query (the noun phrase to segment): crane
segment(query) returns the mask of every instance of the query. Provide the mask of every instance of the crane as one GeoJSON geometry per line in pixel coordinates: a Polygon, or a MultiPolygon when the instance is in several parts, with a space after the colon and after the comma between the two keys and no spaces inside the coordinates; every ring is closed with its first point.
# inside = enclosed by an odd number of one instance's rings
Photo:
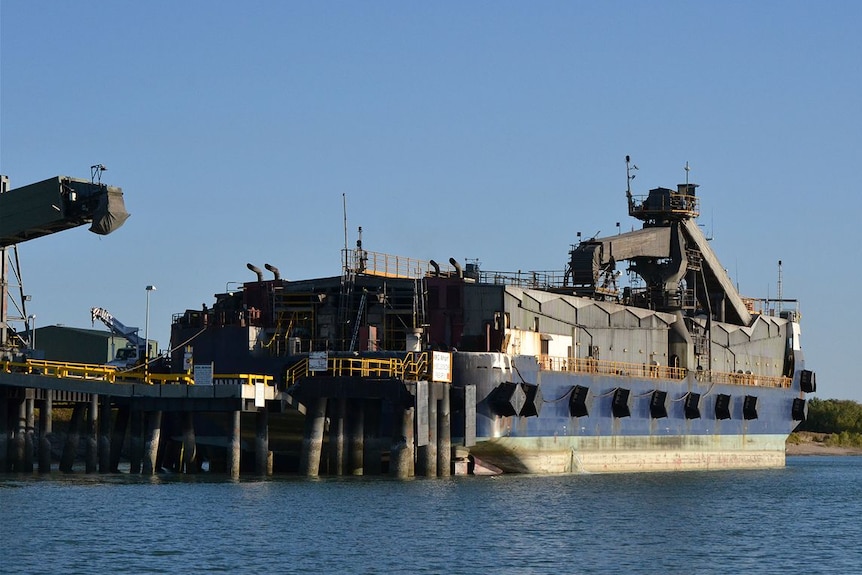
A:
{"type": "Polygon", "coordinates": [[[108,310],[98,307],[93,307],[91,310],[91,321],[94,326],[97,319],[107,326],[112,333],[118,336],[124,337],[129,343],[125,348],[117,350],[116,357],[107,365],[114,365],[118,367],[131,367],[137,364],[140,358],[144,357],[146,352],[147,343],[146,339],[138,336],[139,328],[126,326],[112,315],[108,310]]]}

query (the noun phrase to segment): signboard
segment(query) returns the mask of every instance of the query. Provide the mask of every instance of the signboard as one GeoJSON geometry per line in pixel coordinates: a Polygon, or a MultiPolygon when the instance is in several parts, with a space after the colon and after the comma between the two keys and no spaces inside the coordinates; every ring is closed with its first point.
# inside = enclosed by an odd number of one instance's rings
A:
{"type": "Polygon", "coordinates": [[[327,352],[310,352],[308,360],[309,371],[314,372],[326,372],[328,368],[328,357],[327,352]]]}
{"type": "Polygon", "coordinates": [[[432,381],[437,382],[452,383],[452,354],[448,352],[433,351],[432,354],[432,381]]]}
{"type": "Polygon", "coordinates": [[[213,385],[213,363],[208,364],[194,364],[193,377],[195,385],[213,385]]]}
{"type": "Polygon", "coordinates": [[[265,399],[265,395],[266,385],[262,382],[255,382],[255,407],[260,408],[266,406],[265,399]]]}

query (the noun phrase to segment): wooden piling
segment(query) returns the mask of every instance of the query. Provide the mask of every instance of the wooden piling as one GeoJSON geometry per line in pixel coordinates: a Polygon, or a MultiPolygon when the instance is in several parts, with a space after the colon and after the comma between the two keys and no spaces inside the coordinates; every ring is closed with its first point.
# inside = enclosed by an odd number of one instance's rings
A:
{"type": "Polygon", "coordinates": [[[11,466],[14,471],[18,472],[22,472],[26,450],[25,446],[26,426],[26,407],[23,399],[17,399],[15,409],[15,427],[13,445],[10,452],[11,466]]]}
{"type": "Polygon", "coordinates": [[[438,412],[437,407],[437,390],[441,384],[437,383],[429,383],[428,404],[428,441],[426,453],[426,476],[431,477],[436,477],[438,473],[437,467],[438,451],[437,438],[438,440],[437,425],[438,412]]]}
{"type": "Polygon", "coordinates": [[[437,416],[437,425],[438,431],[437,438],[438,442],[437,457],[437,468],[438,476],[443,477],[449,477],[452,473],[451,418],[450,384],[445,383],[440,386],[440,395],[439,406],[437,416]]]}
{"type": "Polygon", "coordinates": [[[40,408],[40,437],[38,453],[38,465],[40,473],[49,473],[51,470],[51,461],[52,449],[51,442],[53,422],[53,391],[48,390],[40,408]]]}
{"type": "Polygon", "coordinates": [[[228,473],[231,478],[235,479],[239,479],[240,475],[241,442],[241,412],[237,410],[232,412],[230,436],[228,444],[227,461],[228,473]]]}
{"type": "Polygon", "coordinates": [[[145,475],[155,475],[158,470],[157,462],[162,424],[162,411],[152,411],[147,413],[146,430],[146,435],[144,443],[144,452],[142,472],[145,475]]]}
{"type": "Polygon", "coordinates": [[[299,473],[307,477],[315,477],[319,476],[321,454],[327,402],[326,398],[319,398],[310,400],[306,410],[302,449],[300,458],[299,473]]]}
{"type": "Polygon", "coordinates": [[[264,476],[270,475],[272,471],[269,462],[269,444],[268,421],[268,412],[265,407],[259,408],[256,414],[256,432],[255,455],[255,471],[257,475],[264,476]]]}

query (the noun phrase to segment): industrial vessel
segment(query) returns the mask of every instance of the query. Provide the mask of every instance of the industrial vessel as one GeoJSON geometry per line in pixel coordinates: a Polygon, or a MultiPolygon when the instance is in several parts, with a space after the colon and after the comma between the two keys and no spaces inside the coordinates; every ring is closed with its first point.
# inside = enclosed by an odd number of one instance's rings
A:
{"type": "MultiPolygon", "coordinates": [[[[441,264],[368,251],[362,245],[360,227],[355,249],[344,246],[341,275],[304,280],[284,279],[277,268],[266,263],[271,279],[252,263],[247,266],[257,277],[217,296],[213,305],[175,315],[172,330],[173,365],[209,364],[222,373],[269,373],[275,377],[291,407],[304,411],[310,389],[324,381],[313,376],[333,374],[338,358],[404,360],[437,351],[449,359],[442,380],[451,388],[451,443],[479,469],[529,473],[605,472],[772,467],[784,465],[785,439],[807,413],[805,394],[816,390],[815,374],[804,366],[798,301],[787,299],[753,299],[740,296],[697,224],[699,201],[694,183],[681,184],[675,189],[658,187],[639,197],[631,193],[632,166],[626,157],[628,214],[641,222],[641,230],[581,240],[569,250],[566,266],[557,272],[497,272],[482,270],[476,261],[441,264]],[[317,360],[317,372],[307,366],[317,360]]],[[[354,377],[372,384],[363,388],[368,398],[377,398],[374,385],[382,375],[367,368],[354,377]]],[[[404,382],[420,414],[425,412],[415,384],[404,382]]],[[[427,421],[416,425],[417,434],[427,433],[427,421]]]]}

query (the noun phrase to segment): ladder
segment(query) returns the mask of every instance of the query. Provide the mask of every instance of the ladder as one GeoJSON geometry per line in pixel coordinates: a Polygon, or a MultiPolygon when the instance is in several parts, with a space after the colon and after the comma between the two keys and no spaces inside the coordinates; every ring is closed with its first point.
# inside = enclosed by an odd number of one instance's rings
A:
{"type": "Polygon", "coordinates": [[[362,314],[367,301],[367,291],[363,289],[363,291],[359,305],[353,331],[351,342],[348,351],[354,351],[357,340],[361,322],[362,314]]]}

